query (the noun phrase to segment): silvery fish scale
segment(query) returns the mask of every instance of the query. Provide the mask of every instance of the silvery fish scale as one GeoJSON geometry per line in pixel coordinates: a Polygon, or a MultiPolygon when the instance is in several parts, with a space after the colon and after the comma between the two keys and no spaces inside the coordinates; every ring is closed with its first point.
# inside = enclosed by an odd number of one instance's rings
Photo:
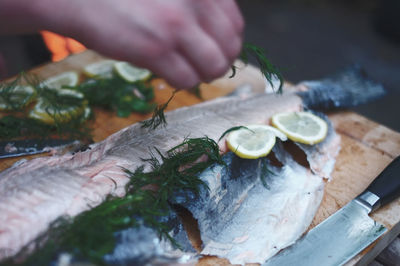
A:
{"type": "Polygon", "coordinates": [[[373,242],[388,230],[385,227],[371,219],[368,215],[371,210],[359,201],[355,199],[327,219],[311,230],[302,238],[293,245],[270,259],[262,266],[289,266],[293,265],[300,266],[334,266],[343,265],[373,242]]]}

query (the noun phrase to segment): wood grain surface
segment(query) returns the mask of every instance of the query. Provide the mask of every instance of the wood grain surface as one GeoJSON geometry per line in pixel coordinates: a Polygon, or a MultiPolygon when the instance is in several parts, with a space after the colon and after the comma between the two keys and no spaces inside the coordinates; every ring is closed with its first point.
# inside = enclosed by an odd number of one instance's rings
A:
{"type": "MultiPolygon", "coordinates": [[[[341,138],[341,149],[334,169],[332,181],[326,183],[325,194],[323,200],[310,228],[320,223],[363,191],[368,185],[396,156],[400,155],[400,134],[390,129],[365,118],[353,112],[342,111],[328,114],[341,138]]],[[[400,199],[373,213],[372,218],[383,224],[389,229],[387,233],[350,261],[347,265],[364,265],[370,262],[400,233],[400,199]]],[[[264,89],[264,81],[256,68],[250,66],[242,67],[234,79],[222,78],[210,84],[201,85],[202,94],[206,100],[222,96],[231,93],[237,86],[248,84],[259,90],[264,89]]],[[[132,114],[127,118],[119,118],[114,113],[100,109],[95,109],[95,119],[92,123],[94,130],[94,141],[101,141],[111,134],[133,123],[146,119],[149,115],[132,114]]],[[[81,72],[82,68],[88,64],[101,60],[103,57],[91,51],[87,51],[80,54],[74,55],[60,62],[47,64],[29,71],[45,78],[70,70],[81,72]]],[[[169,105],[168,110],[196,104],[202,101],[194,95],[185,91],[177,93],[169,105]]],[[[155,80],[153,84],[155,88],[156,96],[155,101],[162,104],[170,97],[173,90],[161,80],[155,80]]],[[[199,265],[229,265],[228,261],[216,258],[201,259],[199,265]]],[[[0,170],[7,168],[21,158],[0,159],[0,170]]]]}

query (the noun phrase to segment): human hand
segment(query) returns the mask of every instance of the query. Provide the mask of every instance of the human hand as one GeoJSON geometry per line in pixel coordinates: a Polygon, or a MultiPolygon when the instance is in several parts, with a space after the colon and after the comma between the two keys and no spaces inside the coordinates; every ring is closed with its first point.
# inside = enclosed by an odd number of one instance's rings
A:
{"type": "Polygon", "coordinates": [[[118,59],[128,61],[138,66],[149,69],[159,76],[164,78],[173,86],[180,88],[189,88],[197,84],[201,81],[209,81],[222,75],[229,67],[240,51],[242,43],[243,19],[234,0],[84,0],[38,0],[34,1],[16,0],[1,0],[0,5],[0,33],[26,33],[44,29],[72,37],[82,42],[90,48],[96,50],[105,55],[118,59]]]}
{"type": "Polygon", "coordinates": [[[242,43],[242,34],[244,23],[239,10],[234,0],[113,0],[72,0],[68,1],[69,11],[74,15],[74,19],[68,24],[63,25],[59,31],[71,36],[82,42],[90,48],[96,50],[105,55],[121,60],[128,61],[138,66],[150,69],[157,75],[165,79],[173,86],[179,88],[190,88],[202,81],[209,81],[222,75],[226,72],[240,51],[242,43]]]}

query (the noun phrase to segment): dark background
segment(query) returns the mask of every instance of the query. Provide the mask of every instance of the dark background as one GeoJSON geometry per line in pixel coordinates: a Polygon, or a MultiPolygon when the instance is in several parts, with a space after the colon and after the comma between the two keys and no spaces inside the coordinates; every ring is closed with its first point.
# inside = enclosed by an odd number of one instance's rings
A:
{"type": "MultiPolygon", "coordinates": [[[[400,0],[279,0],[237,0],[246,20],[245,40],[264,48],[272,62],[282,69],[285,79],[294,82],[319,78],[333,73],[350,64],[358,63],[364,67],[373,79],[382,83],[388,91],[387,96],[373,103],[354,108],[358,112],[395,130],[400,131],[400,33],[400,0]]],[[[4,57],[8,73],[0,73],[0,78],[12,75],[22,70],[26,70],[49,60],[49,54],[41,43],[39,36],[32,35],[28,36],[0,36],[0,53],[4,57]]]]}

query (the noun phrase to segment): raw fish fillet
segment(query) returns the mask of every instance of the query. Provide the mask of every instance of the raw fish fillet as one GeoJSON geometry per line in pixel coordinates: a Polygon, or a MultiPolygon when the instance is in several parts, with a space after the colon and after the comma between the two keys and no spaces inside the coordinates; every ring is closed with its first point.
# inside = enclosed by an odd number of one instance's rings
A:
{"type": "Polygon", "coordinates": [[[116,133],[100,143],[95,144],[88,150],[71,155],[45,157],[23,162],[0,173],[0,259],[13,255],[47,229],[50,223],[58,217],[65,215],[76,215],[102,202],[108,194],[123,195],[124,185],[128,182],[128,178],[122,168],[133,170],[144,163],[140,159],[149,157],[149,148],[156,147],[162,152],[182,142],[185,137],[202,137],[206,135],[216,141],[226,129],[237,125],[261,123],[265,124],[274,113],[290,110],[302,110],[301,97],[293,94],[280,96],[272,95],[251,96],[247,99],[235,98],[225,98],[203,103],[197,106],[184,108],[171,112],[167,115],[168,125],[153,132],[141,128],[140,124],[135,124],[116,133]]]}
{"type": "Polygon", "coordinates": [[[281,170],[269,164],[267,159],[260,159],[253,162],[235,162],[243,165],[243,167],[234,179],[229,171],[234,156],[230,153],[225,157],[228,167],[218,166],[211,168],[200,177],[209,184],[211,192],[203,191],[200,197],[187,202],[178,202],[189,210],[198,221],[204,247],[200,254],[211,255],[226,258],[233,264],[262,263],[282,249],[294,243],[304,232],[312,221],[322,199],[324,184],[323,179],[315,175],[294,161],[287,163],[281,170]],[[264,162],[273,173],[267,179],[268,188],[264,187],[260,178],[261,166],[264,162]]]}
{"type": "MultiPolygon", "coordinates": [[[[148,158],[150,148],[157,147],[162,153],[182,142],[185,137],[208,137],[217,140],[225,130],[234,126],[250,124],[267,124],[272,115],[285,111],[300,111],[306,106],[312,109],[316,97],[307,97],[307,93],[301,96],[295,92],[278,95],[259,94],[246,97],[228,97],[202,103],[196,106],[181,108],[166,114],[168,125],[153,131],[141,128],[141,124],[134,124],[112,135],[102,142],[92,145],[87,151],[60,156],[45,157],[19,162],[14,166],[0,173],[0,260],[17,254],[20,249],[33,241],[37,236],[46,231],[51,222],[62,216],[68,215],[74,216],[99,204],[110,194],[122,196],[128,179],[122,167],[133,171],[143,163],[140,158],[148,158]]],[[[277,230],[266,229],[278,234],[286,235],[288,243],[276,245],[277,249],[289,244],[301,235],[311,220],[319,204],[322,177],[316,177],[316,172],[301,170],[291,163],[282,170],[278,170],[288,183],[294,171],[301,171],[302,184],[298,187],[308,188],[309,183],[314,199],[310,201],[310,206],[297,210],[297,214],[301,217],[301,228],[285,233],[278,233],[277,230]]],[[[233,261],[258,260],[262,259],[261,253],[267,248],[261,245],[252,247],[252,255],[239,256],[242,252],[234,247],[243,239],[233,240],[229,256],[233,261]]],[[[333,160],[337,150],[329,154],[321,149],[313,149],[320,151],[317,155],[311,149],[309,158],[312,169],[324,169],[325,160],[318,160],[328,154],[328,161],[333,160]]],[[[219,238],[214,241],[211,235],[204,235],[205,253],[210,254],[219,238]]],[[[232,195],[236,202],[243,200],[245,204],[252,204],[251,198],[241,198],[242,194],[232,195]]],[[[254,183],[247,193],[262,189],[267,194],[276,190],[267,191],[254,183]]],[[[330,147],[335,147],[336,137],[326,143],[330,147]]],[[[246,223],[250,220],[240,220],[241,214],[235,219],[232,215],[232,220],[246,223]]],[[[228,233],[235,230],[233,224],[225,236],[217,236],[229,239],[228,233]]],[[[277,185],[276,189],[286,189],[289,185],[277,185]]],[[[209,222],[218,224],[218,218],[214,216],[209,222]]],[[[323,91],[320,86],[309,91],[323,91]]],[[[271,185],[271,190],[275,188],[275,180],[271,185]]],[[[277,213],[279,221],[283,212],[277,213]]],[[[246,237],[246,232],[241,232],[240,236],[246,237]]],[[[329,177],[329,169],[323,176],[329,177]]],[[[240,209],[231,211],[235,214],[240,209]]],[[[223,252],[216,255],[224,256],[223,252]]],[[[225,193],[221,189],[218,193],[225,193]]],[[[297,194],[305,191],[296,191],[297,194]]],[[[265,206],[266,209],[274,206],[265,206]]],[[[275,249],[268,253],[273,254],[275,249]]],[[[290,201],[296,200],[294,196],[290,201]]],[[[216,198],[224,196],[220,194],[216,198]]],[[[257,224],[257,220],[251,222],[257,224]]],[[[202,232],[207,234],[212,232],[202,232]]]]}
{"type": "MultiPolygon", "coordinates": [[[[199,177],[208,184],[209,190],[203,188],[198,197],[191,192],[185,191],[178,191],[175,204],[180,204],[191,212],[198,223],[204,247],[200,254],[217,256],[228,259],[232,264],[263,263],[282,249],[294,243],[306,230],[310,224],[322,200],[324,184],[323,178],[297,163],[279,142],[272,150],[276,157],[284,166],[280,168],[272,165],[267,158],[252,160],[242,159],[229,152],[224,158],[226,165],[214,165],[202,173],[199,177]],[[266,181],[265,187],[261,180],[263,175],[266,181]]],[[[319,164],[320,157],[324,157],[324,163],[330,167],[324,173],[329,175],[336,156],[340,148],[339,144],[340,139],[330,125],[328,136],[322,143],[307,150],[311,163],[319,164]],[[325,154],[319,151],[330,151],[325,154]]]]}

